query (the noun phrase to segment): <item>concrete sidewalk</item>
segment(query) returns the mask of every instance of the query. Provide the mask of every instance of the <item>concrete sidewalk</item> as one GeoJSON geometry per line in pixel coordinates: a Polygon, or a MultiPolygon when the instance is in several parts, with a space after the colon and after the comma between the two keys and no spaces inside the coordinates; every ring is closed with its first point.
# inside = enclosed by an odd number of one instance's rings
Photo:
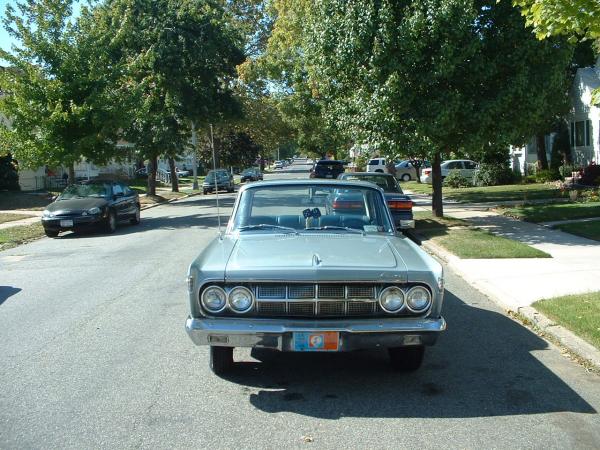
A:
{"type": "MultiPolygon", "coordinates": [[[[499,259],[461,259],[454,256],[452,260],[453,266],[468,278],[469,282],[489,293],[509,309],[517,310],[521,307],[528,306],[539,299],[600,290],[600,243],[543,226],[514,219],[496,214],[484,207],[463,205],[445,205],[445,215],[452,217],[468,220],[471,224],[494,233],[526,244],[550,254],[553,258],[499,259]]],[[[425,208],[416,206],[416,210],[425,208]]]]}
{"type": "Polygon", "coordinates": [[[3,223],[0,224],[0,229],[4,229],[13,227],[17,226],[30,225],[39,222],[42,215],[43,211],[33,210],[0,210],[0,214],[10,214],[27,215],[32,217],[26,218],[3,223]]]}

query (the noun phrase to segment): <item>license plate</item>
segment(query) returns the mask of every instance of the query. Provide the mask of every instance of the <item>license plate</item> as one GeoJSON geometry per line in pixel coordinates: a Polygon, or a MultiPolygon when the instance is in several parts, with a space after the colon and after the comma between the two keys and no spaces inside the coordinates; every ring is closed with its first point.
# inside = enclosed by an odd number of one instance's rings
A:
{"type": "Polygon", "coordinates": [[[298,352],[323,351],[339,351],[339,332],[324,331],[326,332],[293,332],[293,350],[298,352]]]}
{"type": "Polygon", "coordinates": [[[331,174],[326,174],[326,178],[333,178],[333,175],[331,174]]]}
{"type": "Polygon", "coordinates": [[[73,225],[73,220],[60,220],[60,226],[63,227],[72,227],[73,225]]]}

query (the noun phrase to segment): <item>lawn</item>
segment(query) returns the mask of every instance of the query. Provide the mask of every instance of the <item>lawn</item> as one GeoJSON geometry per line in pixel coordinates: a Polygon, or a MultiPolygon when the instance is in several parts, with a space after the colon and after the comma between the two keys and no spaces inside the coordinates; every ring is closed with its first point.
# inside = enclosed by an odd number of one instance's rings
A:
{"type": "Polygon", "coordinates": [[[600,241],[600,219],[595,221],[583,222],[578,222],[566,224],[558,225],[554,227],[565,232],[591,239],[595,240],[600,241]]]}
{"type": "Polygon", "coordinates": [[[517,241],[502,237],[477,228],[468,226],[468,222],[462,220],[449,218],[434,218],[431,213],[417,212],[415,216],[416,220],[415,229],[417,233],[459,257],[465,259],[512,258],[550,258],[549,254],[517,241]]]}
{"type": "Polygon", "coordinates": [[[43,210],[51,201],[51,196],[46,193],[5,192],[0,192],[0,210],[14,210],[18,209],[35,210],[43,210]]]}
{"type": "Polygon", "coordinates": [[[4,250],[15,247],[19,245],[39,238],[44,236],[44,229],[40,222],[35,224],[23,226],[17,226],[4,229],[0,229],[0,250],[4,250]]]}
{"type": "Polygon", "coordinates": [[[600,292],[593,292],[593,293],[573,295],[541,300],[533,304],[534,307],[559,324],[565,327],[600,349],[600,292]]]}
{"type": "Polygon", "coordinates": [[[25,219],[26,219],[33,216],[29,216],[31,215],[17,214],[6,213],[4,214],[0,214],[0,224],[18,220],[25,219]]]}
{"type": "MultiPolygon", "coordinates": [[[[529,200],[550,199],[562,198],[563,194],[552,184],[521,184],[497,186],[458,188],[443,187],[443,195],[445,198],[463,202],[488,202],[516,200],[525,202],[529,200]]],[[[431,185],[414,182],[400,183],[402,188],[420,194],[431,194],[432,190],[431,185]]]]}
{"type": "Polygon", "coordinates": [[[531,222],[543,222],[587,218],[600,217],[600,202],[590,202],[586,203],[573,203],[561,204],[541,205],[519,206],[512,208],[508,208],[503,211],[504,215],[531,222]]]}

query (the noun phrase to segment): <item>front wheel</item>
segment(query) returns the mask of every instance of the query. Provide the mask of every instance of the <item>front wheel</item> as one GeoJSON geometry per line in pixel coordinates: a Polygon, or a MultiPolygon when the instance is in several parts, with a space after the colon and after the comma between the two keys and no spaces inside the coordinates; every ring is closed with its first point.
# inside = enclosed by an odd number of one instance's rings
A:
{"type": "Polygon", "coordinates": [[[424,346],[410,346],[406,347],[398,347],[388,348],[390,363],[393,369],[405,372],[415,371],[419,369],[422,364],[424,358],[425,348],[424,346]]]}
{"type": "Polygon", "coordinates": [[[138,206],[136,206],[136,210],[134,215],[135,216],[130,219],[130,223],[133,225],[136,225],[140,223],[141,218],[140,211],[140,207],[138,206]]]}
{"type": "Polygon", "coordinates": [[[230,371],[233,367],[234,362],[233,355],[233,347],[210,346],[210,360],[209,364],[211,369],[214,374],[219,375],[225,374],[230,371]]]}
{"type": "Polygon", "coordinates": [[[411,179],[411,178],[410,174],[403,174],[401,178],[403,182],[404,181],[410,181],[411,179]]]}
{"type": "Polygon", "coordinates": [[[111,210],[106,221],[105,227],[105,231],[108,233],[113,233],[116,231],[117,225],[117,221],[115,211],[111,210]]]}

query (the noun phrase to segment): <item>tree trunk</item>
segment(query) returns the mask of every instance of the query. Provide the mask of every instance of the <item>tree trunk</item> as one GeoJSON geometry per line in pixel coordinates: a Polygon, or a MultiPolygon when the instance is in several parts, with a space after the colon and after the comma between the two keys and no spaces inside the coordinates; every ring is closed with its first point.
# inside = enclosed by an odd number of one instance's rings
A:
{"type": "Polygon", "coordinates": [[[74,163],[72,163],[69,165],[68,172],[68,185],[73,185],[75,182],[75,174],[74,163]]]}
{"type": "Polygon", "coordinates": [[[174,158],[170,157],[168,158],[171,176],[172,192],[179,192],[178,180],[178,176],[176,168],[174,158]]]}
{"type": "Polygon", "coordinates": [[[437,151],[434,156],[432,166],[432,187],[433,191],[432,200],[432,213],[434,217],[443,217],[442,189],[441,159],[440,151],[437,151]]]}
{"type": "Polygon", "coordinates": [[[156,195],[156,184],[157,162],[157,157],[153,156],[150,160],[149,165],[150,170],[148,174],[148,182],[147,195],[152,195],[152,196],[156,195]]]}
{"type": "Polygon", "coordinates": [[[545,135],[541,133],[536,136],[537,146],[537,170],[548,170],[549,167],[547,158],[545,140],[545,135]]]}

